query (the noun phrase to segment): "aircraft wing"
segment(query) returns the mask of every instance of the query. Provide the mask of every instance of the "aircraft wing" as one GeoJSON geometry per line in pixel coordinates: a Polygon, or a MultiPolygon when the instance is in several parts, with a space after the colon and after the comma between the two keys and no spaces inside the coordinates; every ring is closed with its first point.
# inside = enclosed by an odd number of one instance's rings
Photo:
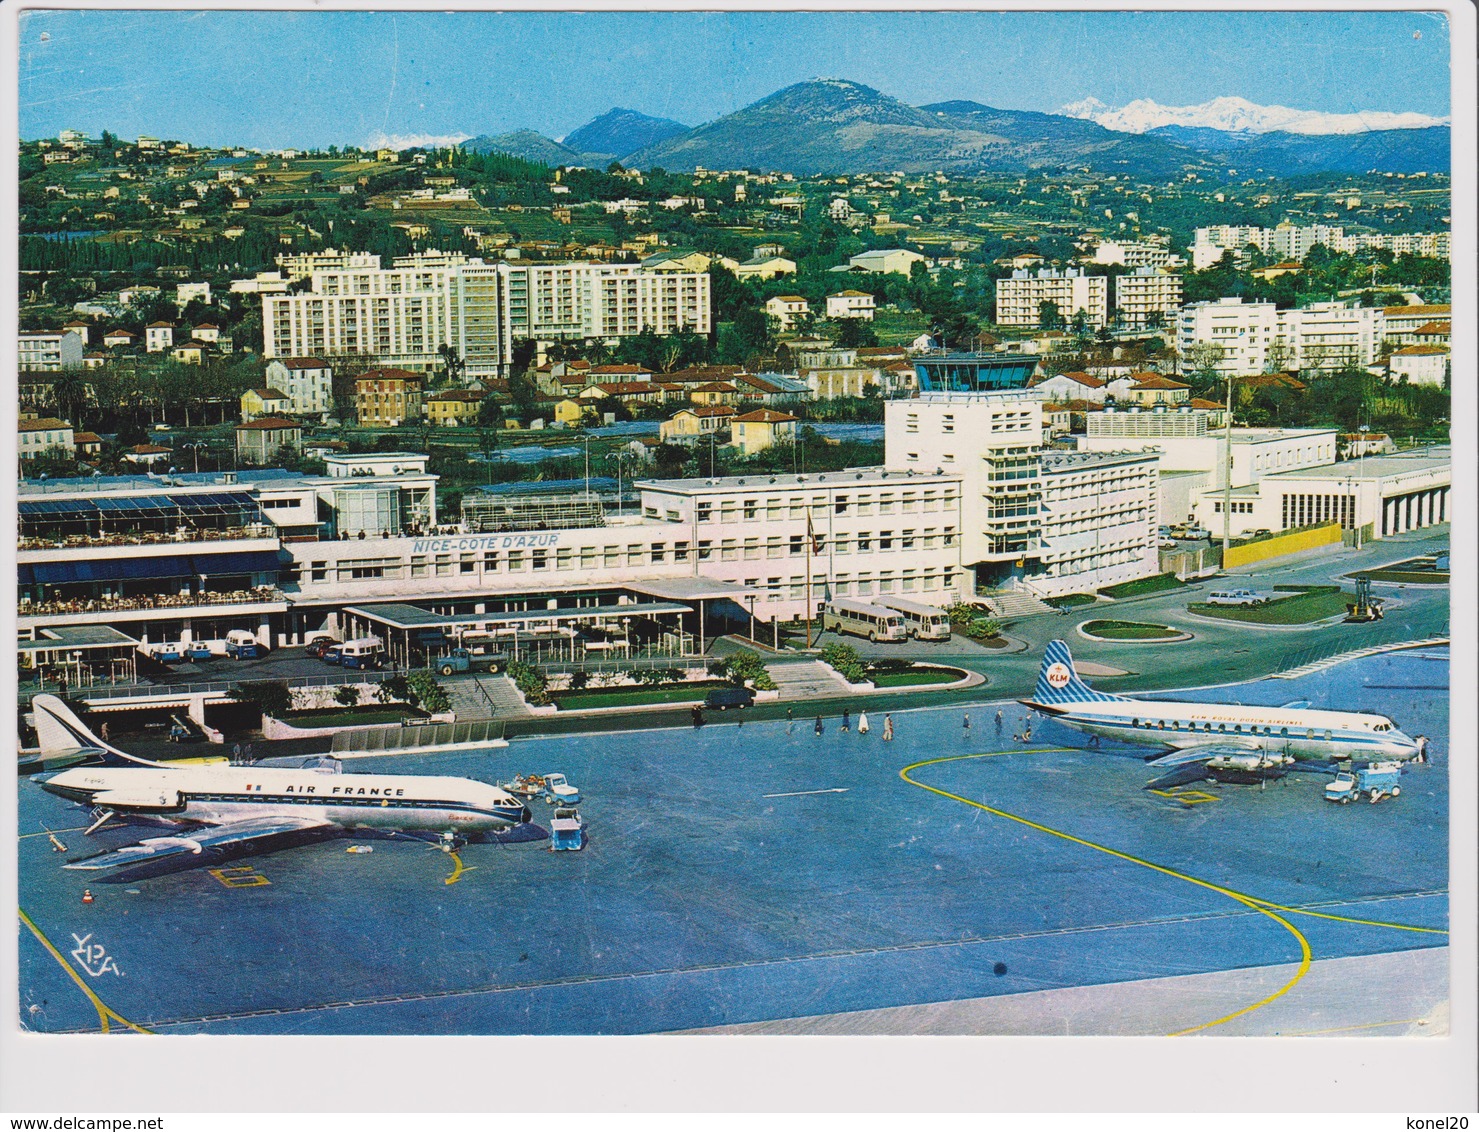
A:
{"type": "Polygon", "coordinates": [[[1162,789],[1198,781],[1211,777],[1208,770],[1208,763],[1217,762],[1257,770],[1267,759],[1279,757],[1269,755],[1257,748],[1216,743],[1180,748],[1148,761],[1145,765],[1158,768],[1169,768],[1168,772],[1146,784],[1145,789],[1162,789]]]}
{"type": "Polygon", "coordinates": [[[217,826],[188,828],[167,836],[147,838],[135,843],[70,861],[64,867],[68,869],[107,872],[99,879],[107,883],[119,883],[214,865],[242,857],[258,855],[338,835],[342,832],[338,826],[324,820],[289,817],[264,817],[247,819],[217,826]]]}

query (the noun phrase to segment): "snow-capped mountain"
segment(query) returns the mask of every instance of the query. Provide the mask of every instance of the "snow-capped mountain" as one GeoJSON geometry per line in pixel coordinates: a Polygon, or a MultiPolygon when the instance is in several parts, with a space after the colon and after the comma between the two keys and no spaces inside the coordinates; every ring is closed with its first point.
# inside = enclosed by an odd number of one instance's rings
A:
{"type": "Polygon", "coordinates": [[[1265,133],[1277,131],[1308,135],[1353,134],[1379,130],[1414,129],[1448,124],[1450,120],[1413,112],[1365,111],[1354,113],[1329,113],[1274,105],[1264,106],[1239,97],[1225,96],[1194,106],[1165,106],[1148,99],[1138,99],[1116,109],[1092,97],[1062,106],[1060,114],[1092,121],[1110,130],[1138,134],[1166,126],[1206,128],[1235,133],[1265,133]]]}

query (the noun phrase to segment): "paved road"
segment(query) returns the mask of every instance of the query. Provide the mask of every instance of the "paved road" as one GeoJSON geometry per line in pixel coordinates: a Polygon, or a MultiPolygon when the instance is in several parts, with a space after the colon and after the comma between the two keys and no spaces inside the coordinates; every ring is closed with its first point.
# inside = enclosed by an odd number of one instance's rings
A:
{"type": "MultiPolygon", "coordinates": [[[[1379,585],[1375,592],[1389,600],[1386,619],[1370,625],[1340,624],[1290,628],[1214,622],[1187,614],[1187,603],[1230,581],[1264,591],[1275,585],[1352,584],[1343,575],[1430,553],[1449,545],[1447,525],[1380,540],[1361,549],[1322,550],[1249,571],[1230,574],[1169,593],[1075,610],[1069,617],[1037,616],[1011,624],[1008,634],[1027,643],[1026,651],[988,652],[968,641],[912,646],[923,658],[977,671],[988,677],[985,685],[953,692],[929,692],[818,701],[817,710],[836,716],[845,707],[873,712],[1027,696],[1035,683],[1044,645],[1055,637],[1069,640],[1076,659],[1089,660],[1126,670],[1126,677],[1094,679],[1096,686],[1125,693],[1223,684],[1261,678],[1286,667],[1285,659],[1301,650],[1351,647],[1408,634],[1414,640],[1444,632],[1449,624],[1449,588],[1379,585]],[[1103,615],[1165,623],[1194,634],[1194,641],[1174,645],[1095,642],[1074,632],[1080,623],[1103,615]]],[[[509,735],[560,734],[690,725],[687,711],[657,711],[575,719],[552,716],[509,724],[509,735]]],[[[747,719],[784,719],[788,705],[801,717],[801,709],[783,703],[758,705],[747,711],[747,719]]]]}

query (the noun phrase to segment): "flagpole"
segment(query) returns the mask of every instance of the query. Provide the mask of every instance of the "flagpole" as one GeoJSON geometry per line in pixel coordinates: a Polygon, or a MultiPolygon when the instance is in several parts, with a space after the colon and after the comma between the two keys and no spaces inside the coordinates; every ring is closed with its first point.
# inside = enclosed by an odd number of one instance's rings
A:
{"type": "Polygon", "coordinates": [[[807,649],[812,648],[812,631],[813,609],[812,595],[811,560],[815,545],[810,505],[808,502],[807,507],[806,581],[807,629],[807,649]]]}

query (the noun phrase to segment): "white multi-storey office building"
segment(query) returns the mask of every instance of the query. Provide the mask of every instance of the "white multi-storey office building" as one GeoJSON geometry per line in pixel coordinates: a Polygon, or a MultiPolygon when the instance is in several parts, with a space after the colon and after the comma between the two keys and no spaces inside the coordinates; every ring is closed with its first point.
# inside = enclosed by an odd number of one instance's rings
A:
{"type": "Polygon", "coordinates": [[[1183,279],[1181,275],[1164,271],[1153,267],[1140,267],[1127,274],[1117,276],[1114,281],[1117,321],[1126,327],[1133,329],[1175,325],[1183,299],[1183,279]]]}
{"type": "Polygon", "coordinates": [[[1066,324],[1082,310],[1092,327],[1102,327],[1108,322],[1108,278],[1104,276],[1088,276],[1078,269],[1057,269],[1043,268],[1036,271],[1025,269],[1014,270],[1009,279],[998,280],[996,286],[996,323],[1006,326],[1035,327],[1039,326],[1043,302],[1052,302],[1066,324]]]}

